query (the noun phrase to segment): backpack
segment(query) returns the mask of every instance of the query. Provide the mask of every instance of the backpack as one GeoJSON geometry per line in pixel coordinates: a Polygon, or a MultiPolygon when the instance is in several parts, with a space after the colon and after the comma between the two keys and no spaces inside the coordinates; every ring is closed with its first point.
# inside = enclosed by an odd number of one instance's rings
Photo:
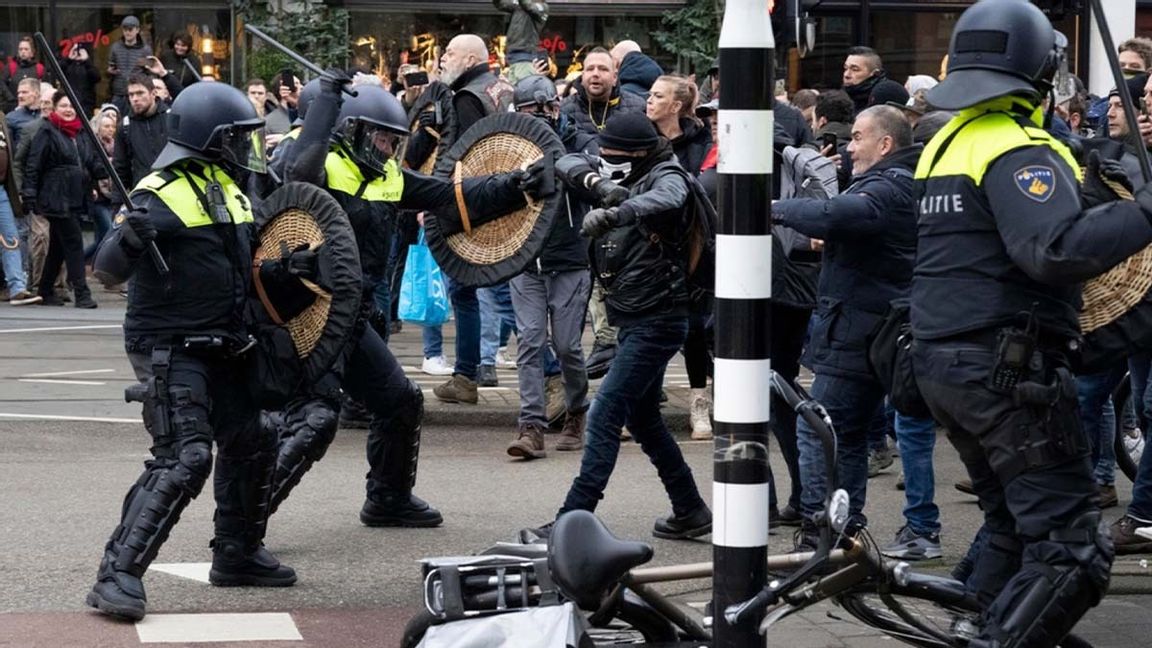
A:
{"type": "Polygon", "coordinates": [[[682,262],[691,305],[710,309],[715,292],[716,264],[716,234],[718,222],[718,214],[706,192],[697,179],[681,168],[680,172],[691,192],[686,203],[688,228],[685,237],[676,247],[682,262]]]}
{"type": "MultiPolygon", "coordinates": [[[[10,58],[8,62],[8,75],[10,79],[15,78],[18,70],[18,66],[16,61],[14,58],[10,58]]],[[[36,78],[42,80],[44,76],[44,67],[42,63],[37,62],[35,67],[36,69],[36,78]]]]}
{"type": "Polygon", "coordinates": [[[832,159],[824,157],[820,152],[809,147],[786,146],[783,150],[781,172],[781,199],[806,197],[810,198],[827,199],[839,194],[836,163],[832,159]]]}

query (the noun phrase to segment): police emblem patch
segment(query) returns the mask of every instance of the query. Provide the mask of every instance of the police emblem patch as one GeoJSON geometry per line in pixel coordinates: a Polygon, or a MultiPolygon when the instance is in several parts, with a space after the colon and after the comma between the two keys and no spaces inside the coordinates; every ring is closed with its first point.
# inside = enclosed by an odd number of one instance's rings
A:
{"type": "Polygon", "coordinates": [[[1052,168],[1044,166],[1028,166],[1018,170],[1013,176],[1017,187],[1029,198],[1037,202],[1045,202],[1053,195],[1055,186],[1055,175],[1052,168]]]}

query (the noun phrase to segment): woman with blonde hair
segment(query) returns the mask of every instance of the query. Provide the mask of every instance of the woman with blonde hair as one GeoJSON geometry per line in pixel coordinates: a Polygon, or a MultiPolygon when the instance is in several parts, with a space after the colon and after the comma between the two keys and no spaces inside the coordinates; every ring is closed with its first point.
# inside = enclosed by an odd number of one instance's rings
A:
{"type": "MultiPolygon", "coordinates": [[[[94,199],[89,202],[88,214],[94,225],[94,238],[91,244],[84,249],[85,264],[90,262],[104,237],[111,228],[112,220],[112,201],[116,196],[111,180],[106,178],[97,181],[95,191],[94,199]]],[[[90,121],[93,130],[97,135],[104,153],[109,159],[113,158],[116,136],[120,120],[119,110],[113,104],[104,104],[99,111],[90,121]]]]}
{"type": "Polygon", "coordinates": [[[657,77],[649,92],[646,113],[663,137],[669,140],[682,166],[694,177],[699,175],[704,160],[711,145],[711,134],[695,114],[698,97],[698,90],[695,84],[685,77],[669,75],[657,77]]]}

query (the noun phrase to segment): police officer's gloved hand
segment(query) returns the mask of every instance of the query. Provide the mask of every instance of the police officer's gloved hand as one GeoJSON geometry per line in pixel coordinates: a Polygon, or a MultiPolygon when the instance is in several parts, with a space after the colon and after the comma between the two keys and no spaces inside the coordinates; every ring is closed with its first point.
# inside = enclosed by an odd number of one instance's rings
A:
{"type": "Polygon", "coordinates": [[[543,159],[531,164],[526,170],[519,170],[511,173],[518,188],[535,200],[539,200],[553,194],[555,191],[553,166],[543,159]]]}
{"type": "Polygon", "coordinates": [[[122,231],[122,240],[125,246],[132,252],[137,253],[141,252],[147,247],[148,243],[156,238],[157,231],[150,219],[146,208],[137,207],[125,212],[123,220],[120,226],[122,231]]]}
{"type": "Polygon", "coordinates": [[[609,180],[601,178],[592,185],[592,187],[600,198],[602,204],[606,207],[611,207],[618,206],[630,197],[630,191],[627,189],[609,180]]]}
{"type": "Polygon", "coordinates": [[[441,125],[437,120],[435,110],[424,110],[418,114],[418,121],[420,128],[435,131],[439,131],[441,125]]]}
{"type": "Polygon", "coordinates": [[[1121,199],[1115,187],[1109,185],[1116,185],[1131,193],[1132,189],[1132,184],[1124,168],[1118,161],[1110,159],[1106,160],[1102,158],[1097,150],[1091,150],[1088,155],[1081,190],[1082,200],[1086,209],[1121,199]]]}
{"type": "MultiPolygon", "coordinates": [[[[286,254],[282,254],[281,261],[288,274],[305,279],[313,280],[318,276],[319,258],[318,250],[320,246],[314,249],[307,243],[302,243],[286,254]]],[[[286,247],[286,243],[282,243],[282,253],[286,247]]]]}
{"type": "Polygon", "coordinates": [[[320,77],[320,87],[323,92],[340,95],[344,86],[350,86],[352,82],[352,78],[343,70],[336,68],[329,68],[320,77]]]}

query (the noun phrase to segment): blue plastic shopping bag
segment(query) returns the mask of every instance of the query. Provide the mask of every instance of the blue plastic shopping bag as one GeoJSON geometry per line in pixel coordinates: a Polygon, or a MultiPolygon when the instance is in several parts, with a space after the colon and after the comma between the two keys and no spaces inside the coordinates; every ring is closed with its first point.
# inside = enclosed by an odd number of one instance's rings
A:
{"type": "Polygon", "coordinates": [[[420,229],[418,243],[409,246],[406,266],[402,279],[399,301],[399,318],[404,321],[426,326],[434,326],[442,324],[447,321],[450,311],[450,303],[442,273],[425,242],[424,230],[420,229]]]}

